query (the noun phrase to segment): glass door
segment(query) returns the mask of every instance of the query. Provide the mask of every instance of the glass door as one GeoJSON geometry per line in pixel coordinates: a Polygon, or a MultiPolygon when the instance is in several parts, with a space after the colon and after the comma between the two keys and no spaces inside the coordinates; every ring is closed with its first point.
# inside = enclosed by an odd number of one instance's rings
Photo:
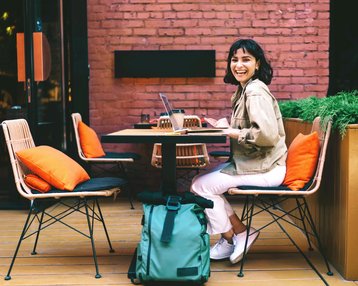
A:
{"type": "MultiPolygon", "coordinates": [[[[45,144],[66,151],[66,122],[65,118],[66,108],[64,90],[64,76],[63,17],[62,0],[1,0],[0,6],[0,122],[7,119],[25,118],[29,123],[36,145],[45,144]]],[[[7,195],[14,196],[15,190],[7,153],[3,140],[3,135],[0,131],[0,199],[7,195]]]]}
{"type": "Polygon", "coordinates": [[[30,47],[25,50],[25,82],[27,97],[27,105],[28,109],[27,113],[37,145],[49,145],[62,150],[66,150],[64,133],[65,123],[64,116],[65,112],[64,79],[63,27],[62,18],[62,0],[25,0],[27,13],[26,15],[24,37],[25,47],[30,47]]]}
{"type": "Polygon", "coordinates": [[[6,0],[0,2],[0,81],[0,122],[10,117],[17,116],[23,116],[27,108],[27,104],[25,87],[23,83],[17,81],[17,54],[16,43],[17,33],[24,33],[24,13],[22,0],[6,0]]]}

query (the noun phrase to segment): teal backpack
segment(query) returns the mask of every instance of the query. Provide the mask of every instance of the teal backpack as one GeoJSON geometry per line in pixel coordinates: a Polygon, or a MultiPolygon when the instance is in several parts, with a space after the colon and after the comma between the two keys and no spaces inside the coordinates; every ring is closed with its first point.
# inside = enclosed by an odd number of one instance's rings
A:
{"type": "MultiPolygon", "coordinates": [[[[201,284],[207,281],[210,275],[210,245],[209,236],[206,230],[207,221],[203,212],[204,208],[198,204],[195,195],[192,199],[186,200],[179,196],[169,196],[162,199],[167,204],[152,204],[144,203],[143,206],[144,213],[142,222],[143,226],[141,240],[138,245],[130,267],[128,272],[128,276],[134,284],[159,281],[166,282],[188,282],[201,284]]],[[[200,198],[198,203],[207,207],[212,207],[212,201],[211,201],[200,198]],[[203,200],[207,204],[202,204],[203,200]]]]}

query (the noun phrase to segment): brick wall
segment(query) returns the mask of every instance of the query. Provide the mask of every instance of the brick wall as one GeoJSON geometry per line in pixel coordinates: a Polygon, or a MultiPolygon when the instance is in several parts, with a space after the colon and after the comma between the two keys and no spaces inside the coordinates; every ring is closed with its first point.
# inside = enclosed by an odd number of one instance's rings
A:
{"type": "MultiPolygon", "coordinates": [[[[329,10],[329,0],[228,0],[224,1],[204,0],[88,0],[88,29],[89,61],[91,68],[90,91],[90,114],[91,124],[98,133],[105,133],[121,128],[127,128],[138,122],[141,113],[150,113],[152,117],[163,111],[157,92],[165,92],[174,103],[174,108],[185,108],[187,114],[197,114],[218,118],[230,115],[230,97],[236,87],[224,84],[222,79],[225,71],[227,52],[231,44],[238,38],[253,38],[261,44],[274,70],[274,78],[270,86],[272,93],[279,99],[293,99],[316,95],[321,97],[325,96],[328,88],[329,10]],[[216,49],[216,78],[114,78],[114,50],[126,50],[195,49],[216,49]]],[[[136,150],[143,153],[143,146],[113,145],[107,147],[114,150],[125,149],[136,150]]],[[[146,150],[144,156],[151,155],[146,150]]],[[[153,172],[149,167],[145,171],[153,172]]]]}

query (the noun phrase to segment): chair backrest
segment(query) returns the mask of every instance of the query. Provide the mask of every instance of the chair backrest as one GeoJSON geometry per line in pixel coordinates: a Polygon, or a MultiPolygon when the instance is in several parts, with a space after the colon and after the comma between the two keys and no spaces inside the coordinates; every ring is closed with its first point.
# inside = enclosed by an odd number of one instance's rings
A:
{"type": "Polygon", "coordinates": [[[14,120],[7,120],[2,122],[2,126],[5,140],[9,155],[16,186],[18,192],[24,197],[31,199],[31,188],[27,187],[24,181],[24,176],[30,173],[28,169],[20,163],[16,156],[16,152],[26,149],[36,147],[30,130],[27,121],[24,119],[16,119],[14,120]]]}
{"type": "MultiPolygon", "coordinates": [[[[177,168],[203,168],[209,164],[209,156],[207,151],[206,144],[177,144],[176,151],[176,162],[177,168]]],[[[152,165],[158,168],[162,167],[162,159],[161,144],[154,144],[152,156],[152,165]]],[[[199,117],[195,115],[185,115],[183,128],[198,127],[202,127],[201,121],[199,117]]],[[[158,121],[157,127],[163,129],[168,129],[172,128],[172,126],[168,116],[161,116],[158,121]]]]}
{"type": "Polygon", "coordinates": [[[79,155],[80,159],[87,161],[87,159],[82,150],[80,140],[78,129],[78,125],[82,120],[81,114],[79,113],[72,113],[71,115],[72,119],[74,132],[76,142],[78,157],[79,155]]]}
{"type": "MultiPolygon", "coordinates": [[[[195,115],[185,115],[184,118],[184,122],[183,126],[184,128],[197,127],[202,127],[201,121],[199,117],[195,115]]],[[[157,126],[157,128],[165,129],[169,129],[172,128],[172,125],[170,121],[169,116],[161,116],[158,121],[157,126]]]]}
{"type": "Polygon", "coordinates": [[[322,122],[320,117],[316,117],[313,122],[312,124],[311,133],[315,131],[319,134],[318,135],[320,142],[320,151],[319,155],[316,169],[311,186],[305,191],[308,193],[313,193],[319,188],[322,178],[327,149],[331,131],[331,121],[329,120],[322,122]]]}

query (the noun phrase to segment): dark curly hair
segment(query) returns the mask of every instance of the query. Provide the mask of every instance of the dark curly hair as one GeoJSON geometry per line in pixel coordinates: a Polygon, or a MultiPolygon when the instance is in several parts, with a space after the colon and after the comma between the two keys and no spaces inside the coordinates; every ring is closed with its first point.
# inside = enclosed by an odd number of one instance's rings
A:
{"type": "Polygon", "coordinates": [[[230,66],[231,60],[236,51],[242,48],[246,52],[250,53],[260,64],[258,70],[253,77],[254,79],[258,78],[266,84],[269,85],[271,82],[273,74],[273,70],[272,68],[266,59],[263,50],[258,43],[251,39],[240,39],[233,43],[230,48],[229,53],[227,58],[227,62],[226,73],[224,77],[224,82],[235,85],[241,84],[237,81],[232,73],[230,66]]]}

